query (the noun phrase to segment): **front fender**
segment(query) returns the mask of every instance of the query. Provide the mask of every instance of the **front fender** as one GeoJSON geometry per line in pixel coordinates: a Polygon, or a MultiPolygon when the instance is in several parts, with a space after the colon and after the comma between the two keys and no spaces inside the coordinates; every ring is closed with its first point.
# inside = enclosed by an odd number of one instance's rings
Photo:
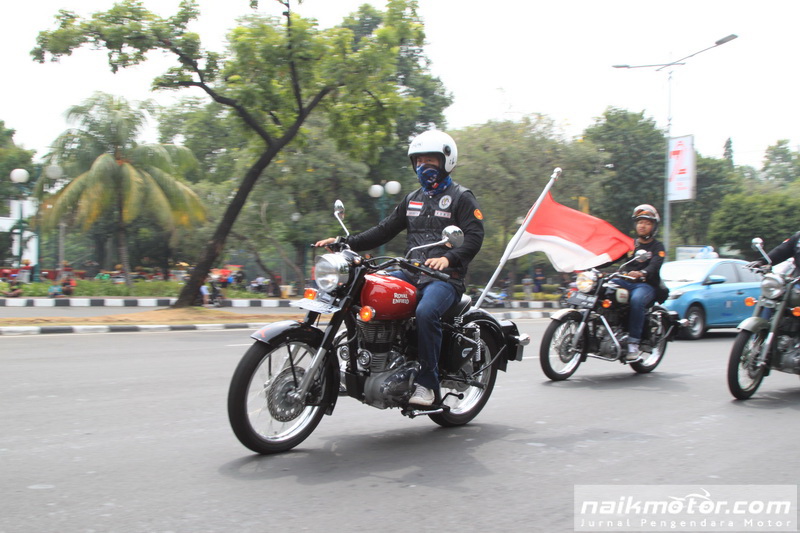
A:
{"type": "Polygon", "coordinates": [[[291,338],[303,341],[318,347],[321,343],[323,335],[321,330],[308,324],[294,320],[284,320],[269,324],[264,326],[249,336],[255,340],[269,344],[278,344],[283,341],[291,338]]]}
{"type": "Polygon", "coordinates": [[[550,315],[551,320],[561,321],[569,315],[574,314],[576,320],[580,320],[582,314],[578,310],[570,308],[565,308],[559,310],[550,315]]]}
{"type": "MultiPolygon", "coordinates": [[[[295,320],[283,320],[265,326],[250,335],[255,340],[275,347],[283,342],[292,340],[306,343],[310,346],[317,348],[321,347],[324,334],[323,331],[304,322],[299,322],[295,320]]],[[[326,413],[328,415],[332,414],[338,398],[337,392],[341,377],[335,354],[328,353],[326,366],[328,375],[333,384],[330,388],[330,396],[326,399],[329,403],[326,413]]]]}
{"type": "Polygon", "coordinates": [[[769,321],[761,317],[756,316],[752,316],[744,320],[738,325],[738,329],[747,331],[755,333],[756,332],[769,329],[770,325],[769,321]]]}

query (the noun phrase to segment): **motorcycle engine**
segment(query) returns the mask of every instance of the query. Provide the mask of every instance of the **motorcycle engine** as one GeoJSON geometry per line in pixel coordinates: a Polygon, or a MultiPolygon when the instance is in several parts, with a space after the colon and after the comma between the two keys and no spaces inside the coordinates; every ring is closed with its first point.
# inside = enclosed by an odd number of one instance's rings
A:
{"type": "Polygon", "coordinates": [[[361,344],[357,358],[359,371],[368,373],[364,387],[364,403],[382,409],[403,405],[413,389],[413,382],[420,369],[418,361],[410,361],[402,354],[394,349],[394,344],[403,331],[403,323],[399,321],[384,321],[376,320],[365,322],[359,320],[358,325],[361,344]]]}
{"type": "Polygon", "coordinates": [[[614,326],[612,330],[613,332],[613,338],[606,328],[600,328],[598,332],[598,338],[599,342],[598,351],[598,355],[609,358],[615,358],[618,356],[614,342],[614,337],[620,345],[624,352],[627,347],[627,341],[628,335],[621,326],[614,326]]]}
{"type": "Polygon", "coordinates": [[[777,356],[773,364],[776,369],[789,373],[800,374],[800,340],[797,336],[782,335],[777,338],[776,351],[777,356]]]}

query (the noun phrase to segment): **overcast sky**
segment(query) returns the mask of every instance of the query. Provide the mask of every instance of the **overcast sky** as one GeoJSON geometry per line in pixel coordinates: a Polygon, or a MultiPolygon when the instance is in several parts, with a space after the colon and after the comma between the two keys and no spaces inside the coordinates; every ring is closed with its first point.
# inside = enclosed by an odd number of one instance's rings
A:
{"type": "MultiPolygon", "coordinates": [[[[797,58],[800,0],[766,0],[759,2],[736,0],[578,0],[555,2],[523,0],[418,0],[425,24],[432,70],[455,96],[455,103],[446,111],[451,130],[496,119],[516,119],[531,112],[549,115],[569,137],[577,136],[610,106],[644,112],[662,128],[666,127],[670,101],[672,110],[672,136],[695,134],[695,146],[702,155],[721,158],[725,140],[732,137],[736,163],[760,167],[767,147],[780,139],[789,139],[793,149],[798,150],[800,117],[797,58]],[[708,47],[731,33],[740,38],[690,58],[685,65],[674,67],[670,92],[667,71],[645,68],[626,70],[611,68],[616,64],[665,64],[708,47]]],[[[166,105],[177,93],[149,93],[150,81],[169,66],[168,58],[156,54],[150,63],[112,76],[103,51],[83,49],[58,63],[34,64],[29,55],[39,31],[54,28],[54,16],[62,7],[85,14],[111,7],[111,0],[40,0],[14,4],[13,14],[0,18],[0,47],[4,61],[0,120],[16,131],[15,143],[41,154],[67,126],[64,111],[99,90],[134,100],[153,98],[166,105]]],[[[201,16],[192,29],[200,33],[206,48],[223,51],[224,36],[238,16],[249,13],[248,0],[200,0],[201,16]]],[[[337,24],[365,0],[307,0],[295,10],[318,19],[324,28],[337,24]]],[[[174,12],[179,0],[144,0],[145,5],[164,17],[174,12]]],[[[280,5],[273,0],[261,0],[261,12],[279,15],[280,5]]],[[[200,94],[197,90],[186,90],[180,94],[200,94]]],[[[381,9],[384,1],[369,1],[381,9]]]]}

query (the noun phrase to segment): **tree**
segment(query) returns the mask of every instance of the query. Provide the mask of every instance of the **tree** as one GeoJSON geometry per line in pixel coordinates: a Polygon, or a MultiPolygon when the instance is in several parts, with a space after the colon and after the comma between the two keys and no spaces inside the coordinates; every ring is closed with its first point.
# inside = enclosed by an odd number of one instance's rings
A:
{"type": "Polygon", "coordinates": [[[768,147],[765,156],[763,170],[762,168],[763,179],[782,184],[790,183],[796,180],[800,175],[800,154],[791,150],[788,140],[779,140],[776,144],[768,147]]]}
{"type": "Polygon", "coordinates": [[[177,178],[180,173],[197,164],[189,149],[172,145],[137,144],[135,140],[152,105],[146,102],[135,109],[123,99],[98,92],[83,104],[70,108],[67,113],[68,119],[78,123],[78,127],[64,132],[56,142],[51,161],[60,164],[68,176],[75,176],[62,188],[43,202],[43,228],[53,228],[64,218],[87,229],[107,217],[112,220],[120,257],[127,283],[131,284],[127,237],[130,225],[141,215],[151,216],[160,226],[171,230],[179,226],[191,226],[205,219],[204,209],[198,198],[189,187],[177,178]]]}
{"type": "Polygon", "coordinates": [[[124,0],[106,12],[84,19],[65,11],[59,12],[57,29],[40,33],[33,54],[35,60],[57,59],[86,44],[107,50],[112,71],[142,62],[149,51],[160,50],[173,54],[179,64],[154,81],[155,88],[177,89],[186,87],[197,88],[238,116],[241,127],[250,140],[249,155],[252,161],[176,305],[190,306],[206,275],[221,253],[232,227],[261,174],[287,145],[299,135],[301,127],[313,112],[325,112],[340,147],[354,153],[375,154],[392,134],[394,116],[419,105],[418,99],[405,94],[397,82],[398,54],[404,46],[420,46],[424,40],[423,28],[416,14],[416,0],[389,0],[383,25],[368,34],[360,35],[343,26],[321,31],[314,20],[305,19],[292,13],[289,0],[283,1],[284,20],[254,15],[249,17],[229,34],[230,56],[226,61],[217,53],[204,51],[198,35],[187,31],[187,24],[199,15],[195,0],[183,0],[176,15],[165,19],[147,11],[137,0],[124,0]]]}
{"type": "Polygon", "coordinates": [[[663,206],[666,141],[662,132],[657,129],[654,120],[645,117],[643,112],[636,113],[611,107],[587,129],[583,136],[608,155],[609,164],[613,165],[613,172],[601,182],[602,197],[593,199],[593,214],[610,222],[619,228],[630,228],[630,215],[636,205],[646,203],[656,206],[663,206]]]}
{"type": "Polygon", "coordinates": [[[728,245],[740,251],[750,259],[759,258],[758,253],[751,250],[750,241],[755,237],[763,238],[765,249],[768,251],[797,231],[796,217],[800,207],[800,201],[796,194],[776,192],[768,194],[736,194],[726,196],[713,214],[709,234],[712,244],[718,247],[728,245]]]}
{"type": "MultiPolygon", "coordinates": [[[[526,214],[549,181],[555,167],[563,167],[566,172],[551,191],[558,202],[577,208],[580,197],[592,197],[592,184],[605,175],[604,156],[591,143],[582,141],[566,142],[559,134],[550,118],[540,115],[531,115],[517,121],[494,121],[452,133],[459,146],[459,164],[453,176],[460,183],[471,188],[479,201],[486,220],[486,234],[481,252],[470,265],[470,276],[487,277],[496,269],[497,262],[509,241],[520,225],[520,220],[526,214]]],[[[546,260],[541,256],[516,259],[510,265],[511,277],[516,279],[517,269],[530,268],[535,261],[544,266],[546,260]]]]}
{"type": "MultiPolygon", "coordinates": [[[[18,196],[19,192],[9,178],[11,171],[15,169],[20,168],[27,170],[31,176],[35,176],[32,160],[35,153],[33,150],[26,150],[17,146],[12,139],[16,130],[6,128],[4,122],[0,119],[0,198],[4,199],[18,196]]],[[[0,204],[0,216],[5,216],[9,213],[3,211],[7,208],[7,204],[0,204]]]]}

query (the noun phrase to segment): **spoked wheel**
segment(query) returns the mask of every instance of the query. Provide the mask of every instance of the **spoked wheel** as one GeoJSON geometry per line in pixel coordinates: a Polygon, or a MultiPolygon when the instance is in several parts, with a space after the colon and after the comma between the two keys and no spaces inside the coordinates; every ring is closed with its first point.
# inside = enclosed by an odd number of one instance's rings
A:
{"type": "Polygon", "coordinates": [[[231,426],[235,434],[242,444],[251,450],[261,454],[270,454],[286,451],[298,445],[310,435],[319,423],[330,402],[333,387],[337,385],[328,378],[324,363],[305,398],[296,398],[293,394],[308,368],[317,349],[305,343],[293,339],[273,345],[257,342],[246,352],[234,373],[229,390],[228,401],[228,413],[231,426]]]}
{"type": "Polygon", "coordinates": [[[540,362],[542,370],[548,378],[554,381],[560,381],[569,378],[579,367],[581,360],[580,350],[575,350],[571,348],[574,335],[578,328],[579,322],[575,316],[569,316],[561,320],[551,321],[542,339],[540,350],[540,362]]]}
{"type": "Polygon", "coordinates": [[[480,386],[442,380],[441,387],[441,393],[444,405],[450,407],[449,412],[428,415],[430,419],[441,426],[446,427],[460,426],[469,422],[477,416],[487,403],[491,395],[496,381],[498,364],[494,359],[499,350],[495,339],[482,328],[481,333],[481,344],[479,352],[473,358],[471,365],[471,376],[466,376],[470,381],[479,383],[480,386]],[[464,395],[460,400],[457,395],[464,395]]]}
{"type": "Polygon", "coordinates": [[[766,330],[752,332],[743,330],[738,333],[730,354],[728,368],[728,386],[733,396],[741,400],[748,399],[755,393],[764,378],[765,366],[760,363],[760,354],[766,335],[766,330]]]}
{"type": "Polygon", "coordinates": [[[657,367],[663,358],[667,347],[668,339],[666,335],[669,329],[669,323],[667,318],[659,312],[654,312],[649,314],[647,318],[649,331],[648,333],[652,349],[650,353],[642,352],[643,360],[629,364],[636,373],[649,373],[657,367]]]}

